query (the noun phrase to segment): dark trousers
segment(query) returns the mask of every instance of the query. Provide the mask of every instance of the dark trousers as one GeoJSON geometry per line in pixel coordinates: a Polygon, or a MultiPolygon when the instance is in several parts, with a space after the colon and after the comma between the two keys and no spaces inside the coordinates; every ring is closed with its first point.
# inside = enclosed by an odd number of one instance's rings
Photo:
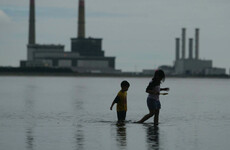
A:
{"type": "Polygon", "coordinates": [[[126,117],[126,111],[117,111],[117,115],[118,121],[125,121],[126,117]]]}

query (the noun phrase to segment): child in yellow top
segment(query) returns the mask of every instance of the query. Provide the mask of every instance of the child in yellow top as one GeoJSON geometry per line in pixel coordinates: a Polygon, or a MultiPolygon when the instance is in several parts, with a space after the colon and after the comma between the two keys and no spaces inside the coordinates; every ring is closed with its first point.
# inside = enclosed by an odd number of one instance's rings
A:
{"type": "Polygon", "coordinates": [[[125,81],[122,81],[121,84],[121,89],[118,93],[116,97],[112,103],[110,109],[111,111],[112,109],[114,104],[117,103],[117,115],[118,121],[125,121],[127,109],[127,92],[129,88],[130,85],[129,82],[125,81]]]}

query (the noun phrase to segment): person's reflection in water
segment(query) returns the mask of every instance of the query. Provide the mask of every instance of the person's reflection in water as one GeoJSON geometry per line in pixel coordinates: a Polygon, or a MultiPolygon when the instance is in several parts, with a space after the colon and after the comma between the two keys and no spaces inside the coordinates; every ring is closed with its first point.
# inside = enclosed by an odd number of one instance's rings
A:
{"type": "Polygon", "coordinates": [[[117,137],[116,141],[117,139],[117,144],[120,149],[121,149],[125,148],[127,144],[126,139],[126,127],[124,123],[117,123],[117,137]]]}
{"type": "Polygon", "coordinates": [[[146,125],[147,138],[146,140],[148,147],[149,150],[159,150],[160,143],[159,142],[159,127],[157,126],[150,125],[146,125]]]}
{"type": "Polygon", "coordinates": [[[84,148],[84,132],[83,134],[84,130],[83,132],[83,126],[81,124],[77,124],[77,128],[75,136],[76,141],[77,145],[77,150],[83,150],[84,148]]]}
{"type": "Polygon", "coordinates": [[[34,144],[33,130],[32,128],[28,128],[26,132],[26,138],[27,142],[26,140],[27,144],[27,149],[29,150],[33,150],[33,144],[34,146],[33,142],[34,144]]]}

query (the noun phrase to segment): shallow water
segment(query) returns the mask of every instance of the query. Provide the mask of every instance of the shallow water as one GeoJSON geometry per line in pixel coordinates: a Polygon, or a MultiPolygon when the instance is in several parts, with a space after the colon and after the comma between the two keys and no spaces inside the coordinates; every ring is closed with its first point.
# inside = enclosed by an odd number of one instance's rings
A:
{"type": "Polygon", "coordinates": [[[122,149],[147,149],[166,150],[170,149],[189,150],[199,149],[206,150],[224,150],[229,149],[230,145],[229,139],[230,135],[230,95],[229,91],[230,87],[230,80],[226,79],[191,79],[169,78],[162,84],[162,87],[170,87],[169,95],[160,97],[162,107],[159,119],[160,123],[158,127],[154,127],[152,118],[143,124],[131,123],[139,119],[148,112],[146,104],[146,96],[145,90],[150,78],[127,78],[67,77],[0,77],[0,149],[3,150],[55,150],[59,149],[72,150],[83,150],[96,149],[94,150],[109,149],[113,150],[122,149]],[[120,82],[124,79],[129,81],[131,85],[128,94],[128,103],[127,122],[123,125],[117,124],[115,106],[113,111],[108,110],[120,87],[120,82]]]}

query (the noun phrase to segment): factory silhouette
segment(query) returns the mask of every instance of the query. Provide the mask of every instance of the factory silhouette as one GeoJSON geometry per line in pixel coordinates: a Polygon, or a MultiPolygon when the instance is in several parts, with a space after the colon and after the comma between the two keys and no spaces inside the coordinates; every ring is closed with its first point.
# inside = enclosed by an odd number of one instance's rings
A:
{"type": "Polygon", "coordinates": [[[85,38],[85,4],[84,0],[79,0],[78,25],[78,34],[76,38],[71,38],[71,52],[64,52],[64,45],[53,45],[55,44],[46,45],[36,44],[35,13],[35,0],[30,0],[29,23],[29,35],[27,49],[27,59],[20,62],[20,67],[39,67],[66,68],[70,68],[76,72],[85,72],[83,73],[89,72],[94,73],[92,72],[101,73],[110,73],[121,72],[115,69],[115,57],[105,57],[102,48],[102,38],[85,38]]]}
{"type": "MultiPolygon", "coordinates": [[[[30,0],[29,21],[29,34],[27,48],[27,60],[20,61],[20,67],[25,68],[34,68],[38,67],[47,68],[68,68],[75,72],[84,73],[115,73],[122,74],[121,70],[115,69],[115,57],[108,57],[104,56],[104,52],[102,49],[102,38],[85,38],[85,4],[84,0],[79,0],[78,15],[78,32],[77,37],[71,39],[71,52],[64,52],[64,45],[58,45],[52,44],[48,45],[36,44],[35,4],[35,0],[30,0]]],[[[199,57],[199,30],[197,27],[195,30],[195,41],[193,38],[189,38],[189,47],[188,57],[186,57],[186,28],[182,28],[182,34],[181,38],[176,38],[175,49],[175,60],[173,66],[163,65],[158,67],[163,70],[169,75],[225,75],[225,68],[216,68],[212,67],[212,60],[201,60],[199,57]],[[196,47],[194,52],[193,47],[196,47]]],[[[147,75],[152,75],[156,69],[144,69],[140,74],[147,75]]]]}
{"type": "Polygon", "coordinates": [[[188,46],[189,50],[188,51],[188,56],[186,59],[186,28],[182,28],[182,35],[180,40],[180,38],[176,38],[175,40],[176,44],[175,49],[175,60],[174,64],[173,71],[174,74],[185,75],[224,75],[226,70],[223,68],[219,68],[215,67],[215,69],[212,65],[212,60],[201,60],[199,57],[199,28],[196,28],[195,31],[195,42],[192,41],[194,41],[193,38],[189,38],[188,43],[189,41],[188,46]],[[194,52],[193,48],[195,44],[195,52],[194,52]],[[180,48],[181,46],[181,50],[180,52],[180,48]],[[180,43],[181,40],[181,45],[180,43]]]}

